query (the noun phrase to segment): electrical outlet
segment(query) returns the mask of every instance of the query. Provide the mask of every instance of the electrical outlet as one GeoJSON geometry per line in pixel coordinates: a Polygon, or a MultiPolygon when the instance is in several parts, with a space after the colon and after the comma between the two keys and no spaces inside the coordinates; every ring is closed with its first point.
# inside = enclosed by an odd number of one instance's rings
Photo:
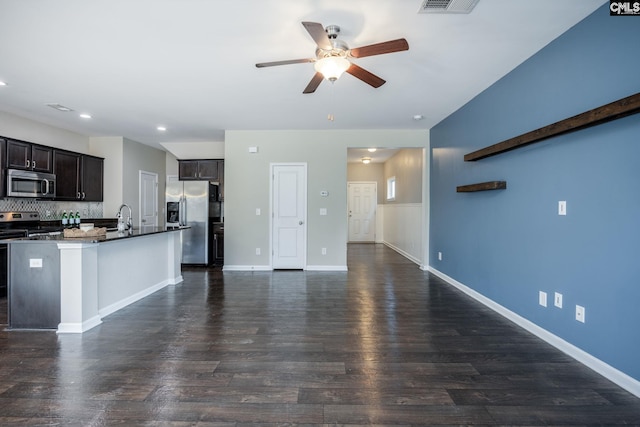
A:
{"type": "Polygon", "coordinates": [[[258,255],[261,255],[261,250],[260,248],[256,248],[255,252],[257,256],[258,255]]]}
{"type": "Polygon", "coordinates": [[[321,250],[322,255],[326,255],[327,253],[327,249],[323,247],[321,250]]]}
{"type": "Polygon", "coordinates": [[[256,208],[256,211],[255,209],[256,216],[262,215],[261,214],[261,210],[260,208],[256,208]]]}
{"type": "Polygon", "coordinates": [[[539,291],[539,305],[544,306],[542,307],[547,307],[547,293],[542,291],[539,291]]]}
{"type": "Polygon", "coordinates": [[[441,261],[442,261],[443,257],[442,252],[438,252],[438,260],[441,261]]]}
{"type": "Polygon", "coordinates": [[[30,268],[42,268],[43,266],[43,260],[40,258],[33,258],[29,259],[29,264],[30,268]]]}
{"type": "Polygon", "coordinates": [[[576,320],[580,322],[585,323],[585,309],[583,306],[577,305],[576,306],[576,320]]]}
{"type": "Polygon", "coordinates": [[[555,292],[554,297],[554,305],[559,308],[562,308],[563,304],[563,295],[557,292],[555,292]]]}

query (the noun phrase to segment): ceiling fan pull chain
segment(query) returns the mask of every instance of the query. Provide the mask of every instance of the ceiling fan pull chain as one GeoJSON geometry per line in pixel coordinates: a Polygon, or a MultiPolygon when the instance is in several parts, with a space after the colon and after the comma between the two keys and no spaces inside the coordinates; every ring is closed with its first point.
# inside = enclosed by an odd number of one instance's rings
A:
{"type": "MultiPolygon", "coordinates": [[[[334,107],[335,105],[335,94],[334,87],[335,81],[331,81],[331,88],[330,103],[331,107],[330,109],[334,107]]],[[[335,121],[334,120],[334,114],[330,112],[328,115],[327,119],[331,122],[335,121]]]]}

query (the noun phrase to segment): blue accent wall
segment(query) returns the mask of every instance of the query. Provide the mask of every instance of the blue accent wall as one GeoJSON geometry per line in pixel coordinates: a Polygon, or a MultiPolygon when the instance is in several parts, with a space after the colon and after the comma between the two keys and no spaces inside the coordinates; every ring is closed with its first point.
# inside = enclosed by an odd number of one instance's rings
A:
{"type": "Polygon", "coordinates": [[[431,172],[430,265],[438,270],[632,377],[640,381],[640,194],[640,114],[550,139],[527,147],[475,162],[463,162],[464,154],[640,92],[640,16],[610,17],[607,3],[436,126],[431,131],[431,172]],[[507,180],[507,190],[456,194],[456,186],[493,180],[507,180]],[[585,324],[575,321],[575,305],[586,307],[585,324]],[[561,310],[553,306],[553,292],[563,293],[564,306],[561,310]],[[538,291],[546,291],[549,299],[546,309],[538,304],[538,291]],[[559,200],[567,201],[567,216],[558,216],[559,200]]]}

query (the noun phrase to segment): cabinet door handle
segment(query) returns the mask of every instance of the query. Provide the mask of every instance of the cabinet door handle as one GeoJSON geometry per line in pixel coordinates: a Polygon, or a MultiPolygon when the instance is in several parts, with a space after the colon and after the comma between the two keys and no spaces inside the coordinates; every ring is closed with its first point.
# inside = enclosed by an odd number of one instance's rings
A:
{"type": "Polygon", "coordinates": [[[36,161],[34,161],[36,160],[32,161],[32,168],[35,169],[36,167],[36,161]]]}
{"type": "Polygon", "coordinates": [[[82,192],[82,200],[86,199],[85,198],[85,194],[86,193],[82,192]]]}
{"type": "Polygon", "coordinates": [[[30,168],[30,161],[31,160],[27,159],[26,164],[26,168],[30,168]]]}
{"type": "Polygon", "coordinates": [[[80,192],[78,192],[76,198],[79,199],[81,198],[81,196],[80,192]]]}

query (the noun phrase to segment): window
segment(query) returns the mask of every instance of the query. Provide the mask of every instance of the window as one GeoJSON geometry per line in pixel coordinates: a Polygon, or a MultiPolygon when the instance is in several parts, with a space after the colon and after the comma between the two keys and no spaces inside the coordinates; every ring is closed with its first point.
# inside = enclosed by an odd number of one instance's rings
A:
{"type": "Polygon", "coordinates": [[[396,188],[396,177],[394,176],[387,179],[387,200],[395,200],[396,188]]]}

